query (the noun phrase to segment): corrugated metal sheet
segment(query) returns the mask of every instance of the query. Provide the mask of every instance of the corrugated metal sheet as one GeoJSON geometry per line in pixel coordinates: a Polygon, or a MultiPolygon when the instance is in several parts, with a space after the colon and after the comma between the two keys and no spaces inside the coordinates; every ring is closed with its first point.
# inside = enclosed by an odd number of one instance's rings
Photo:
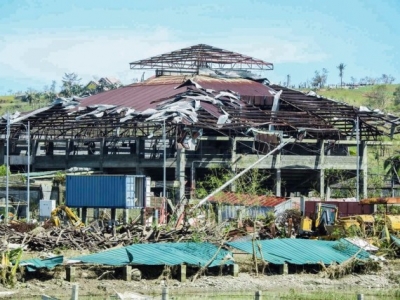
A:
{"type": "Polygon", "coordinates": [[[57,257],[53,257],[45,259],[33,258],[35,259],[24,260],[19,263],[20,266],[25,266],[28,271],[31,272],[37,271],[39,269],[45,268],[49,269],[53,269],[54,267],[63,263],[63,256],[55,256],[57,257]]]}
{"type": "MultiPolygon", "coordinates": [[[[257,256],[261,259],[263,257],[265,261],[275,264],[282,264],[287,263],[299,265],[324,263],[325,265],[329,265],[333,263],[341,263],[347,260],[357,253],[357,257],[361,259],[365,259],[369,257],[368,253],[347,241],[342,239],[338,241],[328,241],[299,239],[274,239],[268,240],[257,241],[256,243],[260,245],[262,250],[262,257],[257,246],[256,251],[257,256]]],[[[229,242],[228,245],[250,254],[253,253],[253,247],[252,242],[229,242]]]]}
{"type": "Polygon", "coordinates": [[[269,207],[273,207],[286,201],[286,198],[273,196],[259,195],[241,194],[230,192],[224,192],[210,198],[211,203],[212,202],[236,205],[255,206],[269,207]]]}
{"type": "Polygon", "coordinates": [[[129,107],[133,108],[138,111],[143,111],[148,108],[155,108],[158,100],[165,99],[186,91],[187,86],[175,89],[178,85],[190,78],[199,84],[204,88],[218,90],[231,90],[240,94],[242,100],[251,104],[260,105],[272,104],[273,98],[270,88],[260,83],[251,80],[243,79],[221,79],[204,76],[195,76],[191,77],[185,76],[162,76],[149,79],[142,83],[134,84],[121,88],[97,94],[87,98],[82,101],[80,106],[88,106],[101,104],[105,104],[129,107]]]}
{"type": "Polygon", "coordinates": [[[89,176],[85,175],[71,175],[66,177],[66,205],[72,207],[114,208],[131,208],[144,206],[145,188],[145,175],[93,175],[89,176]]]}
{"type": "Polygon", "coordinates": [[[241,206],[233,205],[224,205],[218,208],[221,210],[221,216],[222,220],[236,219],[238,214],[238,210],[241,210],[241,216],[247,218],[245,217],[255,218],[261,215],[265,216],[267,212],[272,211],[273,211],[273,207],[254,206],[252,207],[241,206]]]}
{"type": "MultiPolygon", "coordinates": [[[[130,264],[135,265],[176,265],[185,264],[197,266],[205,266],[214,256],[219,248],[209,243],[155,243],[153,244],[137,244],[87,255],[71,258],[72,261],[80,261],[84,263],[101,264],[106,265],[121,266],[130,264]]],[[[210,265],[210,267],[229,264],[233,264],[231,252],[221,249],[210,265]]]]}

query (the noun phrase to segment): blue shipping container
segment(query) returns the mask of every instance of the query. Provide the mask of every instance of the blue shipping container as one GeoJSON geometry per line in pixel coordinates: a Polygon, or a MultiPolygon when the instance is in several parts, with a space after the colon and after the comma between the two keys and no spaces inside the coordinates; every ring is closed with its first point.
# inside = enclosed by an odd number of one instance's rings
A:
{"type": "Polygon", "coordinates": [[[125,209],[139,207],[143,207],[145,203],[146,179],[145,175],[68,175],[66,178],[66,205],[70,207],[108,208],[121,208],[125,209]]]}

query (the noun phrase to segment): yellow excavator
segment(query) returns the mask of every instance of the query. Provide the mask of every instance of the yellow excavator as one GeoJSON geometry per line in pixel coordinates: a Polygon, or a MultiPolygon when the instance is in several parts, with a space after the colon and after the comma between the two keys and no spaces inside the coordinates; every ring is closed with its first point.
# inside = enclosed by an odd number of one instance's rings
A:
{"type": "Polygon", "coordinates": [[[349,230],[353,227],[354,229],[359,230],[365,234],[374,230],[374,217],[371,215],[360,215],[345,217],[338,217],[338,208],[335,204],[316,203],[313,217],[303,216],[301,219],[298,236],[304,238],[334,239],[334,232],[343,233],[349,230]]]}
{"type": "Polygon", "coordinates": [[[65,214],[68,218],[71,224],[75,227],[84,227],[85,225],[75,213],[68,207],[64,205],[61,205],[56,208],[51,212],[51,216],[50,220],[54,225],[55,226],[60,227],[61,223],[60,216],[64,211],[65,214]]]}
{"type": "Polygon", "coordinates": [[[376,198],[369,198],[363,199],[359,202],[363,205],[378,205],[382,204],[386,206],[385,212],[384,212],[383,216],[382,221],[387,228],[389,232],[394,233],[400,233],[400,215],[396,215],[390,214],[388,212],[388,205],[400,205],[400,197],[378,197],[376,198]]]}

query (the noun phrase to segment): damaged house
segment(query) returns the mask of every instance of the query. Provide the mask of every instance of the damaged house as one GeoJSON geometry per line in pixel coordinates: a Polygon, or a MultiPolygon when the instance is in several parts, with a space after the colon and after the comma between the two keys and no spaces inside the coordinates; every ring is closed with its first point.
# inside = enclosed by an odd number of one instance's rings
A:
{"type": "MultiPolygon", "coordinates": [[[[323,171],[333,168],[347,171],[351,178],[360,172],[361,194],[367,195],[367,147],[384,135],[397,134],[399,121],[395,117],[365,108],[358,108],[311,93],[307,94],[281,86],[270,84],[267,78],[255,76],[254,72],[273,70],[273,64],[241,54],[202,44],[130,63],[130,69],[155,69],[155,75],[147,80],[84,98],[76,97],[55,99],[51,105],[26,113],[16,113],[10,116],[10,165],[13,170],[25,170],[29,154],[31,171],[65,170],[72,167],[87,168],[109,174],[129,174],[146,175],[156,182],[163,182],[165,172],[169,195],[176,200],[193,197],[197,179],[201,180],[211,167],[216,165],[237,172],[246,168],[286,141],[284,147],[267,157],[254,167],[269,171],[271,175],[267,184],[277,197],[283,197],[295,194],[306,194],[317,187],[322,198],[326,190],[323,171]],[[26,126],[29,120],[30,126],[30,153],[27,153],[27,137],[26,126]],[[357,155],[350,155],[349,147],[358,147],[357,155]]],[[[4,164],[6,155],[6,115],[0,121],[0,164],[4,164]]],[[[155,193],[162,194],[162,189],[156,184],[155,193]]]]}

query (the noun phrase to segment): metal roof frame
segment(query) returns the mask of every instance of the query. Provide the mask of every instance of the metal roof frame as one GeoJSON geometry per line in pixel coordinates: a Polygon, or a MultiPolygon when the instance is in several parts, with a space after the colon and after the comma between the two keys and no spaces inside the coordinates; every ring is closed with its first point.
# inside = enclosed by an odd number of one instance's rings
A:
{"type": "Polygon", "coordinates": [[[204,44],[200,44],[148,58],[130,63],[130,69],[159,69],[192,70],[198,72],[200,68],[225,69],[248,69],[273,70],[273,64],[268,62],[238,53],[211,46],[204,44]]]}

